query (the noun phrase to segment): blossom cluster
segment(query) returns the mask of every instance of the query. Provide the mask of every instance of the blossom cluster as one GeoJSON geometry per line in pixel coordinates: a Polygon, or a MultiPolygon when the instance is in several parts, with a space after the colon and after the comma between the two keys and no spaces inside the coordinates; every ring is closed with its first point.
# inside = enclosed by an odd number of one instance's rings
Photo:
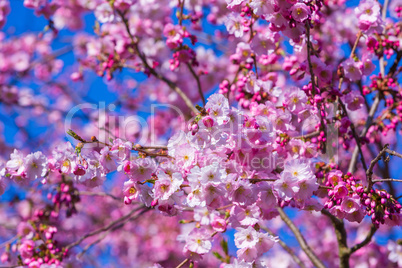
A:
{"type": "MultiPolygon", "coordinates": [[[[58,1],[24,0],[23,5],[48,21],[42,33],[9,38],[7,31],[0,34],[0,114],[5,113],[6,133],[13,124],[18,130],[12,150],[0,136],[0,193],[10,197],[9,208],[0,210],[0,225],[16,231],[16,237],[6,241],[1,261],[28,267],[55,267],[79,265],[84,254],[110,254],[117,257],[119,266],[164,267],[188,266],[213,267],[275,267],[280,263],[287,267],[346,267],[350,266],[385,267],[400,266],[401,245],[390,238],[387,247],[372,239],[375,231],[390,234],[393,227],[402,225],[402,209],[388,163],[390,156],[402,156],[386,149],[397,146],[396,136],[402,119],[401,59],[402,23],[393,19],[401,17],[402,5],[400,0],[387,1],[363,0],[351,8],[342,0],[228,0],[202,1],[114,0],[58,1]],[[85,90],[94,76],[103,78],[116,100],[98,113],[79,108],[83,102],[91,99],[85,90]],[[53,51],[65,31],[78,31],[86,22],[85,13],[94,17],[93,33],[80,31],[72,37],[71,47],[53,51]],[[293,253],[282,238],[288,225],[303,249],[293,253]],[[163,109],[142,120],[136,120],[154,103],[174,109],[163,109]],[[26,130],[33,122],[49,129],[37,137],[26,130]],[[71,51],[76,64],[70,68],[58,57],[71,51]],[[64,134],[63,115],[68,119],[70,142],[58,142],[64,134]],[[127,126],[126,121],[116,115],[128,115],[137,124],[127,126]],[[285,212],[297,208],[296,216],[289,218],[285,212]],[[237,250],[229,248],[227,239],[232,239],[237,250]],[[89,250],[96,243],[102,250],[89,250]],[[87,245],[79,249],[80,243],[87,239],[87,245]],[[2,223],[2,219],[9,219],[9,225],[2,223]]],[[[0,27],[4,26],[11,8],[7,0],[0,0],[0,27]]],[[[0,227],[0,236],[9,238],[7,233],[0,227]]]]}

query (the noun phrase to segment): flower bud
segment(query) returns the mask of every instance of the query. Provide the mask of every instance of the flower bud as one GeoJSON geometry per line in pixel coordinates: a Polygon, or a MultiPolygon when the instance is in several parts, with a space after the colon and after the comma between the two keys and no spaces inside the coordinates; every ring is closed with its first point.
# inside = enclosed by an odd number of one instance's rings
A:
{"type": "Polygon", "coordinates": [[[214,121],[212,117],[208,116],[204,117],[202,121],[205,127],[209,128],[213,127],[214,123],[214,121]]]}

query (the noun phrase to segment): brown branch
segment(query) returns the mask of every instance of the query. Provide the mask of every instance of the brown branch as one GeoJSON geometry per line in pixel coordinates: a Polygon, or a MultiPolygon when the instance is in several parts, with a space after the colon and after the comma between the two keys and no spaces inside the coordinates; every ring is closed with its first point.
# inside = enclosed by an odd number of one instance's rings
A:
{"type": "Polygon", "coordinates": [[[314,265],[318,268],[325,268],[325,265],[318,258],[313,251],[306,242],[306,241],[300,231],[286,214],[281,207],[277,207],[277,209],[283,221],[287,224],[290,229],[294,234],[301,248],[306,254],[314,265]]]}
{"type": "Polygon", "coordinates": [[[185,0],[180,1],[180,0],[179,1],[180,11],[178,18],[179,24],[181,26],[182,26],[183,16],[184,10],[184,6],[185,0]]]}
{"type": "Polygon", "coordinates": [[[311,45],[310,38],[310,26],[308,20],[306,23],[307,47],[307,57],[309,68],[311,78],[312,88],[313,93],[315,94],[315,87],[316,89],[315,80],[315,76],[313,72],[313,68],[311,60],[311,51],[313,50],[311,45]]]}
{"type": "MultiPolygon", "coordinates": [[[[360,154],[361,158],[361,161],[364,169],[367,170],[367,166],[365,160],[363,152],[361,147],[361,143],[359,135],[356,132],[356,131],[355,127],[353,123],[351,123],[350,128],[351,126],[352,134],[356,142],[356,145],[360,154]]],[[[349,116],[346,108],[344,104],[340,98],[338,98],[338,100],[345,115],[345,116],[349,118],[349,116]]]]}
{"type": "MultiPolygon", "coordinates": [[[[306,25],[307,45],[307,57],[309,68],[311,79],[312,86],[312,90],[313,94],[316,94],[316,90],[315,77],[311,60],[311,51],[313,51],[313,49],[310,40],[310,22],[308,21],[306,21],[306,25]]],[[[326,137],[326,130],[324,122],[323,114],[321,113],[322,109],[322,105],[319,105],[319,111],[321,127],[324,131],[326,137]]],[[[323,151],[325,154],[326,147],[325,149],[326,144],[324,142],[323,145],[323,151]]]]}
{"type": "Polygon", "coordinates": [[[181,262],[177,267],[176,265],[176,268],[180,268],[184,266],[189,260],[187,257],[186,259],[181,262]]]}
{"type": "Polygon", "coordinates": [[[368,169],[367,168],[366,175],[368,183],[368,188],[369,190],[372,188],[373,182],[372,178],[373,172],[373,170],[375,166],[381,159],[385,154],[387,150],[388,146],[389,145],[385,145],[384,147],[379,153],[371,162],[368,169]]]}
{"type": "Polygon", "coordinates": [[[391,150],[388,148],[387,147],[386,151],[388,154],[399,157],[400,158],[402,158],[402,154],[398,153],[395,151],[391,150]]]}
{"type": "Polygon", "coordinates": [[[402,51],[399,51],[397,54],[396,58],[395,58],[394,62],[389,71],[389,76],[391,76],[392,77],[395,73],[400,60],[402,59],[402,51]]]}
{"type": "Polygon", "coordinates": [[[137,55],[138,55],[142,62],[146,70],[148,70],[150,74],[151,74],[158,79],[164,82],[174,91],[182,98],[186,105],[194,114],[198,114],[198,110],[197,110],[192,102],[182,90],[172,81],[167,78],[161,74],[155,71],[155,69],[149,66],[145,56],[140,52],[137,44],[134,39],[133,35],[131,33],[128,23],[127,19],[125,18],[123,13],[119,11],[117,11],[121,18],[125,26],[127,32],[131,40],[131,43],[133,46],[137,55]]]}
{"type": "Polygon", "coordinates": [[[76,241],[66,246],[65,249],[68,250],[80,244],[81,242],[90,237],[107,231],[113,228],[117,225],[132,217],[135,212],[136,212],[142,209],[144,209],[139,215],[151,209],[147,208],[146,209],[143,205],[141,206],[136,208],[126,215],[114,221],[113,221],[107,225],[91,232],[86,234],[76,241]]]}
{"type": "MultiPolygon", "coordinates": [[[[381,94],[377,93],[373,104],[370,110],[368,118],[365,126],[360,135],[360,137],[364,137],[367,133],[368,130],[372,123],[374,115],[377,109],[380,102],[380,95],[381,94]]],[[[355,148],[355,149],[352,156],[348,170],[348,172],[354,173],[353,172],[355,168],[358,151],[358,148],[355,148]]],[[[388,6],[389,4],[389,0],[385,0],[382,9],[382,19],[385,20],[388,6]]],[[[380,71],[383,79],[385,76],[385,68],[384,59],[382,56],[380,59],[380,71]]],[[[383,33],[384,34],[386,29],[387,28],[384,28],[383,33]]],[[[389,73],[392,75],[394,71],[393,71],[389,73]]],[[[398,64],[396,61],[393,65],[398,64]]],[[[394,66],[392,66],[390,71],[392,70],[394,66]]],[[[398,58],[399,54],[397,57],[398,58]]]]}
{"type": "Polygon", "coordinates": [[[101,242],[110,232],[110,230],[106,232],[96,240],[93,242],[87,245],[83,250],[83,251],[78,254],[76,258],[79,259],[93,246],[101,242]]]}
{"type": "MultiPolygon", "coordinates": [[[[304,268],[306,267],[302,261],[300,259],[288,245],[283,241],[279,239],[278,242],[283,249],[288,253],[299,266],[299,267],[304,268]]],[[[260,227],[268,233],[273,236],[276,236],[271,230],[265,227],[260,227]]]]}
{"type": "Polygon", "coordinates": [[[364,240],[358,244],[357,244],[350,249],[350,254],[352,254],[369,243],[374,235],[378,228],[373,225],[372,225],[370,230],[368,234],[364,240]]]}
{"type": "Polygon", "coordinates": [[[91,243],[86,246],[81,253],[78,254],[77,257],[78,258],[83,255],[94,245],[102,241],[107,235],[116,230],[121,228],[123,226],[129,221],[134,220],[138,218],[144,213],[150,210],[151,209],[145,209],[136,215],[128,218],[113,227],[107,231],[101,236],[98,239],[91,243]]]}
{"type": "Polygon", "coordinates": [[[42,58],[35,60],[30,64],[29,69],[31,69],[37,65],[38,64],[42,63],[46,63],[56,58],[68,53],[72,51],[74,47],[69,45],[70,46],[66,46],[52,52],[51,54],[47,55],[46,55],[42,58]]]}
{"type": "Polygon", "coordinates": [[[253,179],[255,178],[251,178],[248,180],[252,183],[260,182],[265,181],[272,182],[278,180],[276,179],[259,179],[257,178],[253,179]]]}
{"type": "Polygon", "coordinates": [[[397,179],[388,178],[384,179],[377,179],[372,181],[373,183],[380,182],[402,182],[402,179],[397,179]]]}
{"type": "MultiPolygon", "coordinates": [[[[373,105],[372,105],[367,119],[366,124],[364,128],[360,134],[360,137],[363,137],[367,134],[368,130],[372,124],[374,115],[379,105],[380,101],[380,94],[377,94],[374,101],[373,105]]],[[[357,157],[359,153],[359,148],[357,147],[354,148],[353,154],[351,158],[349,166],[348,171],[349,172],[353,173],[356,165],[357,157]]]]}
{"type": "Polygon", "coordinates": [[[385,20],[386,18],[387,11],[389,3],[389,0],[385,0],[384,3],[383,7],[382,8],[382,20],[385,20]]]}
{"type": "Polygon", "coordinates": [[[328,211],[324,209],[320,211],[326,216],[329,217],[334,227],[338,243],[338,248],[340,263],[340,268],[349,268],[350,249],[348,248],[347,243],[347,235],[344,224],[343,220],[339,219],[333,215],[328,211]]]}
{"type": "Polygon", "coordinates": [[[186,64],[188,67],[188,68],[195,79],[197,84],[199,94],[202,100],[203,104],[204,107],[206,103],[206,102],[202,89],[200,80],[199,78],[192,67],[190,63],[186,63],[186,64]]]}
{"type": "MultiPolygon", "coordinates": [[[[351,127],[352,133],[354,138],[356,142],[357,150],[360,153],[361,157],[361,161],[363,166],[366,171],[367,169],[367,165],[366,165],[363,153],[361,146],[360,136],[357,134],[355,126],[352,122],[350,126],[351,127]]],[[[361,37],[362,37],[362,31],[358,31],[357,37],[352,48],[349,58],[353,58],[359,42],[361,37]]],[[[338,98],[338,100],[345,116],[349,118],[349,116],[347,110],[345,106],[340,98],[338,98]]],[[[344,76],[341,76],[339,80],[338,90],[341,91],[343,82],[344,80],[344,76]]],[[[353,166],[355,166],[355,162],[354,160],[353,166]]],[[[357,158],[357,153],[355,157],[357,158]]]]}
{"type": "Polygon", "coordinates": [[[4,242],[0,244],[0,248],[2,248],[8,244],[10,244],[16,240],[17,240],[19,236],[17,235],[4,242]]]}
{"type": "Polygon", "coordinates": [[[132,149],[138,152],[142,153],[148,156],[152,156],[157,157],[157,156],[170,158],[173,159],[175,158],[167,154],[163,153],[157,153],[149,152],[145,150],[136,148],[132,149]]]}
{"type": "Polygon", "coordinates": [[[308,134],[294,137],[292,137],[290,138],[297,139],[307,139],[315,137],[319,135],[320,133],[320,131],[314,131],[316,132],[312,132],[308,134]]]}
{"type": "Polygon", "coordinates": [[[123,199],[108,193],[100,192],[81,191],[80,190],[79,195],[94,196],[100,196],[109,197],[115,200],[122,201],[123,199]]]}
{"type": "Polygon", "coordinates": [[[147,146],[135,145],[136,148],[137,146],[137,148],[146,150],[149,149],[155,149],[155,150],[159,149],[164,150],[168,150],[168,147],[166,146],[147,146]]]}

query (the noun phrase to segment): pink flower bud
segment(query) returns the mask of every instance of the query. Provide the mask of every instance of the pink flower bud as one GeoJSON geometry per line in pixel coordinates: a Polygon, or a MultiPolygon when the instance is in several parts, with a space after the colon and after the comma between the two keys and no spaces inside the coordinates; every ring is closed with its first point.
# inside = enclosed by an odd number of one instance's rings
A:
{"type": "Polygon", "coordinates": [[[128,205],[132,203],[132,200],[126,196],[124,198],[124,202],[127,206],[128,205]]]}
{"type": "Polygon", "coordinates": [[[224,232],[226,229],[227,223],[226,225],[226,220],[225,220],[221,218],[215,218],[211,224],[211,225],[215,231],[220,232],[224,232]]]}
{"type": "Polygon", "coordinates": [[[213,127],[214,123],[214,121],[212,117],[208,116],[207,116],[205,117],[204,117],[202,121],[205,126],[205,127],[209,128],[213,127]]]}
{"type": "Polygon", "coordinates": [[[83,79],[82,73],[79,72],[75,72],[70,75],[70,79],[75,82],[83,79]]]}
{"type": "Polygon", "coordinates": [[[156,199],[151,202],[151,206],[154,207],[158,204],[158,200],[156,199]]]}

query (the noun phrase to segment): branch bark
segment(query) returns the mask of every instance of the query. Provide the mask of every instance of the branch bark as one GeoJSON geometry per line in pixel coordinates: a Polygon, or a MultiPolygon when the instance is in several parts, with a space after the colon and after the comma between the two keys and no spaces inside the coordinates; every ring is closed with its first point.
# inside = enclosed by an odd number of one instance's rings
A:
{"type": "Polygon", "coordinates": [[[349,262],[350,254],[350,250],[347,245],[347,233],[345,229],[343,220],[339,219],[333,215],[328,211],[324,209],[320,212],[328,217],[329,217],[334,227],[338,243],[338,248],[340,263],[340,268],[348,268],[350,267],[349,262]]]}
{"type": "Polygon", "coordinates": [[[143,205],[141,206],[136,208],[126,215],[114,221],[103,227],[93,231],[81,237],[81,238],[74,242],[66,246],[66,250],[68,250],[80,244],[81,242],[90,237],[112,229],[126,220],[131,218],[134,214],[136,212],[142,209],[144,210],[142,212],[138,214],[138,216],[150,210],[150,209],[143,206],[143,205]]]}
{"type": "Polygon", "coordinates": [[[377,228],[373,225],[372,225],[370,230],[368,234],[364,240],[361,243],[357,244],[350,249],[350,254],[352,254],[369,243],[377,230],[377,228]]]}
{"type": "Polygon", "coordinates": [[[309,258],[315,267],[320,268],[325,268],[325,265],[321,262],[313,251],[309,246],[305,240],[299,229],[297,228],[291,220],[286,214],[283,210],[282,208],[278,207],[277,209],[282,219],[288,226],[294,234],[301,248],[306,254],[309,258]]]}
{"type": "MultiPolygon", "coordinates": [[[[360,134],[360,137],[364,137],[367,134],[368,130],[372,124],[375,112],[376,112],[380,102],[380,95],[378,92],[377,94],[369,112],[365,127],[363,129],[360,134]]],[[[356,164],[358,155],[359,153],[359,148],[357,147],[354,148],[353,154],[351,158],[349,166],[348,171],[349,172],[353,173],[355,169],[356,164]]]]}
{"type": "MultiPolygon", "coordinates": [[[[299,266],[299,267],[304,268],[306,267],[302,261],[300,259],[294,252],[286,243],[279,239],[278,242],[281,246],[293,259],[299,266]]],[[[265,227],[262,227],[262,229],[266,231],[268,233],[273,236],[276,236],[271,230],[265,227]]]]}
{"type": "Polygon", "coordinates": [[[146,70],[148,70],[150,74],[151,74],[158,79],[164,82],[174,91],[182,98],[186,105],[194,114],[198,114],[198,110],[197,110],[192,102],[182,90],[172,81],[167,78],[161,74],[155,71],[155,69],[149,66],[145,56],[140,52],[137,44],[135,41],[133,36],[130,31],[127,19],[124,16],[121,12],[117,11],[121,18],[125,26],[127,32],[131,40],[131,42],[134,48],[137,55],[138,55],[142,62],[146,70]]]}

